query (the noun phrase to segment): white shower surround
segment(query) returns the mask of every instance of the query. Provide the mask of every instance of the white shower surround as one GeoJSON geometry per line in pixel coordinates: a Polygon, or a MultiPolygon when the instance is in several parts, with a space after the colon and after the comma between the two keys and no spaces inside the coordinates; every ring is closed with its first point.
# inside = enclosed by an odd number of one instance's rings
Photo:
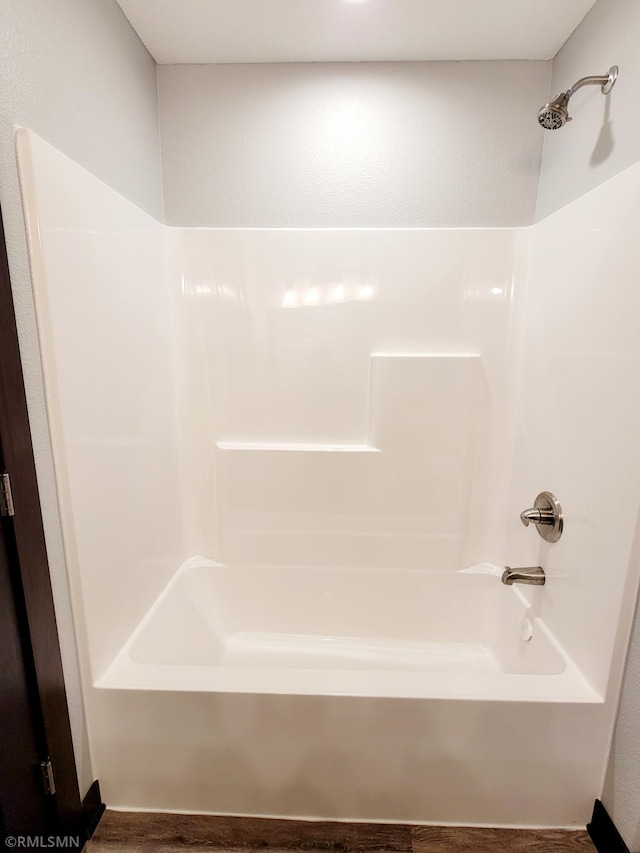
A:
{"type": "MultiPolygon", "coordinates": [[[[38,138],[22,131],[19,146],[53,440],[95,772],[110,806],[227,813],[510,825],[584,825],[601,787],[638,580],[637,538],[640,466],[633,449],[640,426],[640,403],[627,390],[640,378],[640,346],[635,333],[639,171],[634,167],[531,229],[264,231],[165,228],[38,138]],[[499,694],[473,701],[473,691],[423,700],[371,688],[359,695],[315,688],[279,692],[259,673],[267,694],[211,692],[194,682],[97,687],[184,559],[198,552],[235,563],[264,563],[311,571],[325,542],[324,563],[368,570],[377,554],[377,571],[452,573],[473,562],[543,565],[549,577],[545,588],[500,591],[516,600],[566,654],[564,673],[518,676],[532,682],[578,671],[581,688],[565,695],[499,694]],[[456,467],[453,512],[439,517],[406,463],[399,488],[405,514],[394,517],[375,487],[390,481],[381,434],[403,459],[432,428],[450,460],[462,448],[467,462],[456,467]],[[566,507],[566,533],[552,549],[520,525],[516,515],[545,487],[555,492],[566,507]],[[448,432],[412,404],[427,377],[446,406],[474,399],[462,430],[448,432]],[[292,309],[287,293],[292,285],[302,302],[314,286],[328,299],[336,271],[360,298],[292,309]],[[275,469],[289,477],[302,465],[302,483],[315,483],[312,506],[300,506],[300,488],[273,488],[275,469]],[[397,388],[416,431],[406,443],[384,394],[397,388]],[[468,391],[447,401],[441,390],[458,368],[468,391]],[[339,357],[314,363],[308,360],[328,339],[339,357]],[[393,381],[376,383],[370,356],[377,356],[393,381]],[[330,463],[337,481],[327,486],[320,475],[330,463]],[[351,477],[349,464],[367,475],[361,483],[351,477]],[[313,282],[304,275],[319,268],[326,278],[313,282]],[[406,508],[423,500],[418,521],[406,508]],[[237,487],[253,476],[249,494],[237,487]]],[[[445,489],[452,478],[428,455],[418,472],[445,489]]]]}

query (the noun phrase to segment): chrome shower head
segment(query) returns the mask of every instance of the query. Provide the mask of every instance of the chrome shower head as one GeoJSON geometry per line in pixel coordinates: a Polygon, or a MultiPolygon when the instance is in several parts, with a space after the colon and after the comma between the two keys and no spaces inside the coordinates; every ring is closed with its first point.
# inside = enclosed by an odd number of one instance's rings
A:
{"type": "Polygon", "coordinates": [[[545,129],[555,130],[572,120],[568,113],[568,102],[572,95],[581,87],[587,85],[600,85],[602,94],[608,94],[615,84],[618,74],[618,66],[612,66],[607,75],[586,77],[582,78],[568,90],[560,93],[550,102],[544,105],[538,112],[538,122],[545,129]]]}
{"type": "Polygon", "coordinates": [[[538,112],[538,121],[543,128],[553,130],[558,129],[568,122],[572,120],[568,113],[567,105],[572,92],[568,92],[560,93],[550,102],[544,105],[538,112]]]}

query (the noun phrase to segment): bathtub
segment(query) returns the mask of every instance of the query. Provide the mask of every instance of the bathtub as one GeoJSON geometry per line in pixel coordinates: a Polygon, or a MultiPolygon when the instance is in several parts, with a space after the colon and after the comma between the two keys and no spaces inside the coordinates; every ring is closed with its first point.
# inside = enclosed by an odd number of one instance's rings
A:
{"type": "Polygon", "coordinates": [[[226,566],[196,557],[181,567],[112,662],[87,693],[93,761],[107,803],[113,808],[287,817],[504,826],[581,826],[588,819],[603,758],[593,740],[607,746],[609,719],[605,705],[536,613],[545,588],[527,591],[501,584],[498,567],[483,565],[456,572],[241,566],[226,566]]]}
{"type": "Polygon", "coordinates": [[[225,566],[202,558],[191,558],[179,569],[96,686],[151,690],[181,690],[322,695],[546,701],[601,701],[517,587],[500,583],[500,568],[484,564],[458,572],[310,567],[225,566]]]}

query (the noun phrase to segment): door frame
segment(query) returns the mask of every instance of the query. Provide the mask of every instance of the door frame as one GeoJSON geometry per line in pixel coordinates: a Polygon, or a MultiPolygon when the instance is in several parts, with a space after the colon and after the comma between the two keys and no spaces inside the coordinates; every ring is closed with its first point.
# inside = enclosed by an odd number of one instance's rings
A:
{"type": "Polygon", "coordinates": [[[71,734],[71,730],[47,555],[18,339],[2,215],[0,209],[0,440],[3,451],[5,468],[10,477],[14,514],[10,519],[15,541],[16,575],[21,581],[28,635],[22,641],[30,647],[26,650],[31,659],[31,684],[36,717],[42,720],[42,735],[47,754],[41,760],[51,760],[55,782],[55,794],[51,795],[57,825],[54,834],[80,837],[83,841],[90,837],[104,810],[97,779],[92,785],[84,798],[80,796],[71,734]]]}

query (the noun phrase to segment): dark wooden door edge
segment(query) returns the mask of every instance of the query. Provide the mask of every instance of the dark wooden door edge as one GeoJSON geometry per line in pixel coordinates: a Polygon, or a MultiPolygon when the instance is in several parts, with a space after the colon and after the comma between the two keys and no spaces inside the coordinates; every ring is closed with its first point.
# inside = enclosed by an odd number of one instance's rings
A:
{"type": "Polygon", "coordinates": [[[587,830],[597,850],[601,853],[630,853],[629,849],[617,829],[603,804],[600,800],[595,800],[591,822],[587,826],[587,830]]]}
{"type": "Polygon", "coordinates": [[[105,804],[102,801],[99,783],[96,779],[90,787],[82,801],[82,826],[81,831],[86,840],[90,839],[95,831],[106,808],[105,804]]]}

